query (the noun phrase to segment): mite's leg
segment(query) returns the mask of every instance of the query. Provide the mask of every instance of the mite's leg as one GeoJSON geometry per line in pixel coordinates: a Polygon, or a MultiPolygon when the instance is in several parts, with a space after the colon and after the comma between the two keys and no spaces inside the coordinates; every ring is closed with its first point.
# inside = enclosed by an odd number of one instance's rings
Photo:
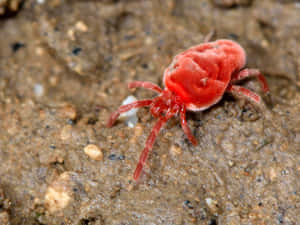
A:
{"type": "Polygon", "coordinates": [[[231,82],[232,84],[236,83],[236,82],[244,79],[250,77],[256,77],[259,81],[264,92],[264,93],[268,93],[269,92],[269,88],[267,82],[265,78],[261,73],[259,70],[255,69],[244,69],[240,71],[237,74],[233,75],[231,82]]]}
{"type": "Polygon", "coordinates": [[[121,113],[127,112],[128,111],[134,108],[144,107],[145,106],[149,106],[152,102],[152,100],[140,100],[129,104],[120,106],[118,109],[118,110],[111,114],[111,115],[107,123],[107,127],[111,127],[115,122],[121,113]]]}
{"type": "Polygon", "coordinates": [[[180,112],[180,116],[181,124],[183,130],[185,134],[193,145],[197,145],[197,142],[195,138],[192,134],[190,128],[188,126],[186,119],[186,108],[184,107],[183,106],[180,112]]]}
{"type": "Polygon", "coordinates": [[[155,140],[162,126],[166,123],[169,118],[163,117],[164,118],[160,118],[152,129],[152,130],[146,142],[145,147],[143,151],[140,156],[139,161],[136,168],[133,176],[134,180],[138,180],[139,177],[143,169],[143,167],[148,157],[149,153],[149,152],[152,148],[155,140]]]}
{"type": "Polygon", "coordinates": [[[245,88],[237,85],[229,85],[227,89],[227,91],[231,93],[235,96],[239,98],[245,98],[250,101],[255,103],[257,105],[261,107],[263,104],[260,96],[253,92],[248,89],[245,88]]]}
{"type": "Polygon", "coordinates": [[[133,81],[128,84],[128,88],[133,88],[140,87],[154,91],[160,93],[164,91],[158,86],[157,85],[150,82],[149,82],[133,81]]]}

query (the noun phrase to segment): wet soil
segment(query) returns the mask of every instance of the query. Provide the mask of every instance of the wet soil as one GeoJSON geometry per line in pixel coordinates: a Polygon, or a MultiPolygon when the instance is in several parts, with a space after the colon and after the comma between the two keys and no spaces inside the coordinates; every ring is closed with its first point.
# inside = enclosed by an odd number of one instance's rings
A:
{"type": "Polygon", "coordinates": [[[209,225],[272,224],[300,225],[300,26],[300,5],[298,1],[269,0],[261,1],[247,1],[147,0],[109,1],[41,0],[11,1],[0,1],[1,16],[0,26],[0,224],[34,224],[45,225],[68,224],[83,225],[168,224],[172,225],[193,224],[209,225]],[[144,173],[138,182],[133,182],[132,175],[148,134],[156,121],[145,108],[138,111],[139,122],[133,129],[120,122],[110,129],[105,127],[106,120],[128,95],[135,95],[138,99],[155,97],[151,92],[140,90],[128,91],[126,83],[132,80],[146,80],[162,85],[162,74],[175,54],[203,41],[206,35],[212,31],[216,34],[211,39],[229,38],[239,42],[245,49],[248,55],[248,67],[258,68],[265,74],[271,89],[271,101],[262,94],[256,80],[247,80],[242,84],[264,96],[265,108],[257,109],[247,102],[238,100],[226,94],[218,104],[203,112],[188,114],[188,122],[199,143],[198,147],[192,146],[184,135],[178,118],[171,119],[161,132],[155,144],[144,173]],[[12,1],[19,7],[11,8],[12,1]]]}

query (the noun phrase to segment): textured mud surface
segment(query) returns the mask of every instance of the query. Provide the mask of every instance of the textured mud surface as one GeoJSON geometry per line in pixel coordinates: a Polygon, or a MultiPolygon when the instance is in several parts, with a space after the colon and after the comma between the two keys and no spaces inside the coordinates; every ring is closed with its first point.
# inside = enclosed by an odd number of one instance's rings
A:
{"type": "MultiPolygon", "coordinates": [[[[38,224],[42,225],[71,224],[79,225],[164,224],[220,224],[238,225],[243,224],[275,224],[298,225],[300,212],[300,8],[298,1],[222,1],[172,0],[84,1],[50,0],[0,1],[0,77],[0,224],[38,224]],[[133,80],[146,80],[162,85],[162,74],[175,54],[191,46],[202,42],[207,34],[215,30],[213,39],[224,38],[234,39],[244,46],[248,54],[248,67],[258,67],[266,76],[270,84],[273,105],[265,98],[266,110],[257,110],[249,104],[226,95],[219,104],[201,113],[188,113],[188,121],[199,143],[196,147],[192,146],[183,134],[178,118],[172,119],[160,133],[148,162],[146,172],[138,183],[133,182],[132,174],[147,137],[155,121],[144,108],[138,111],[139,122],[133,129],[120,122],[110,129],[105,128],[105,123],[110,113],[117,108],[127,96],[133,94],[139,99],[153,97],[152,93],[143,90],[127,91],[126,82],[133,80]],[[12,1],[19,6],[12,15],[12,1]]],[[[259,85],[255,80],[248,80],[242,84],[259,93],[259,85]]]]}

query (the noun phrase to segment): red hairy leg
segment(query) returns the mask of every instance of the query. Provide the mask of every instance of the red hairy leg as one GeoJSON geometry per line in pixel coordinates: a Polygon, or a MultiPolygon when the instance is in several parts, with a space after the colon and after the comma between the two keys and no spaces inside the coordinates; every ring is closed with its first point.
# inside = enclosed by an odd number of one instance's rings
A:
{"type": "Polygon", "coordinates": [[[150,82],[135,81],[128,83],[128,88],[133,88],[140,87],[154,91],[160,93],[164,91],[160,88],[160,87],[155,84],[150,82]]]}
{"type": "Polygon", "coordinates": [[[143,167],[148,157],[149,153],[149,152],[152,148],[156,138],[159,132],[162,127],[171,117],[171,116],[167,117],[161,117],[156,123],[147,139],[144,150],[142,152],[140,156],[139,161],[136,168],[133,176],[134,180],[138,180],[143,169],[143,167]]]}
{"type": "Polygon", "coordinates": [[[184,107],[183,106],[180,112],[180,116],[181,124],[183,130],[185,134],[193,145],[197,145],[197,142],[195,138],[192,134],[190,128],[188,126],[186,119],[186,108],[184,107]]]}
{"type": "Polygon", "coordinates": [[[127,112],[128,111],[134,108],[144,107],[145,106],[149,106],[152,102],[152,100],[148,99],[150,100],[145,99],[147,100],[142,100],[136,101],[132,103],[120,106],[118,109],[118,110],[111,114],[111,115],[107,123],[107,127],[111,127],[115,122],[121,113],[127,112]]]}
{"type": "Polygon", "coordinates": [[[260,96],[253,92],[248,89],[245,88],[237,85],[229,85],[227,89],[227,91],[231,93],[235,96],[240,97],[244,97],[249,100],[255,103],[260,106],[261,106],[262,103],[261,98],[260,96]]]}
{"type": "Polygon", "coordinates": [[[236,82],[244,79],[250,77],[256,77],[259,81],[264,92],[267,93],[269,92],[269,88],[267,82],[265,78],[261,73],[259,70],[255,69],[244,69],[240,71],[232,77],[231,83],[235,83],[236,82]]]}

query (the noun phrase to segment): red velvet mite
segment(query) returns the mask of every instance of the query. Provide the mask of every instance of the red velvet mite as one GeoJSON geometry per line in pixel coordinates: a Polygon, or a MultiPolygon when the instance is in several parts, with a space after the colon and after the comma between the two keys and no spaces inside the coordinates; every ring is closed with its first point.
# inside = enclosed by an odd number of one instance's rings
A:
{"type": "Polygon", "coordinates": [[[258,104],[262,104],[260,96],[243,87],[236,85],[237,82],[249,77],[257,77],[265,93],[269,93],[269,89],[266,80],[259,70],[255,69],[241,69],[245,66],[246,60],[246,55],[244,49],[236,42],[229,40],[216,40],[218,41],[204,43],[193,47],[175,56],[172,62],[164,72],[163,82],[165,86],[164,90],[152,83],[146,82],[136,81],[129,83],[128,87],[133,88],[140,87],[157,92],[158,96],[153,99],[140,100],[126,105],[120,106],[118,110],[111,115],[106,126],[111,127],[117,119],[120,114],[135,108],[146,106],[150,107],[151,114],[158,119],[147,140],[143,151],[140,156],[133,178],[137,180],[141,173],[150,151],[159,132],[163,125],[172,117],[176,115],[180,115],[181,125],[183,130],[187,137],[194,146],[198,143],[192,134],[186,120],[186,110],[193,111],[201,111],[210,107],[220,101],[225,92],[229,92],[240,97],[244,97],[253,102],[258,104]]]}

